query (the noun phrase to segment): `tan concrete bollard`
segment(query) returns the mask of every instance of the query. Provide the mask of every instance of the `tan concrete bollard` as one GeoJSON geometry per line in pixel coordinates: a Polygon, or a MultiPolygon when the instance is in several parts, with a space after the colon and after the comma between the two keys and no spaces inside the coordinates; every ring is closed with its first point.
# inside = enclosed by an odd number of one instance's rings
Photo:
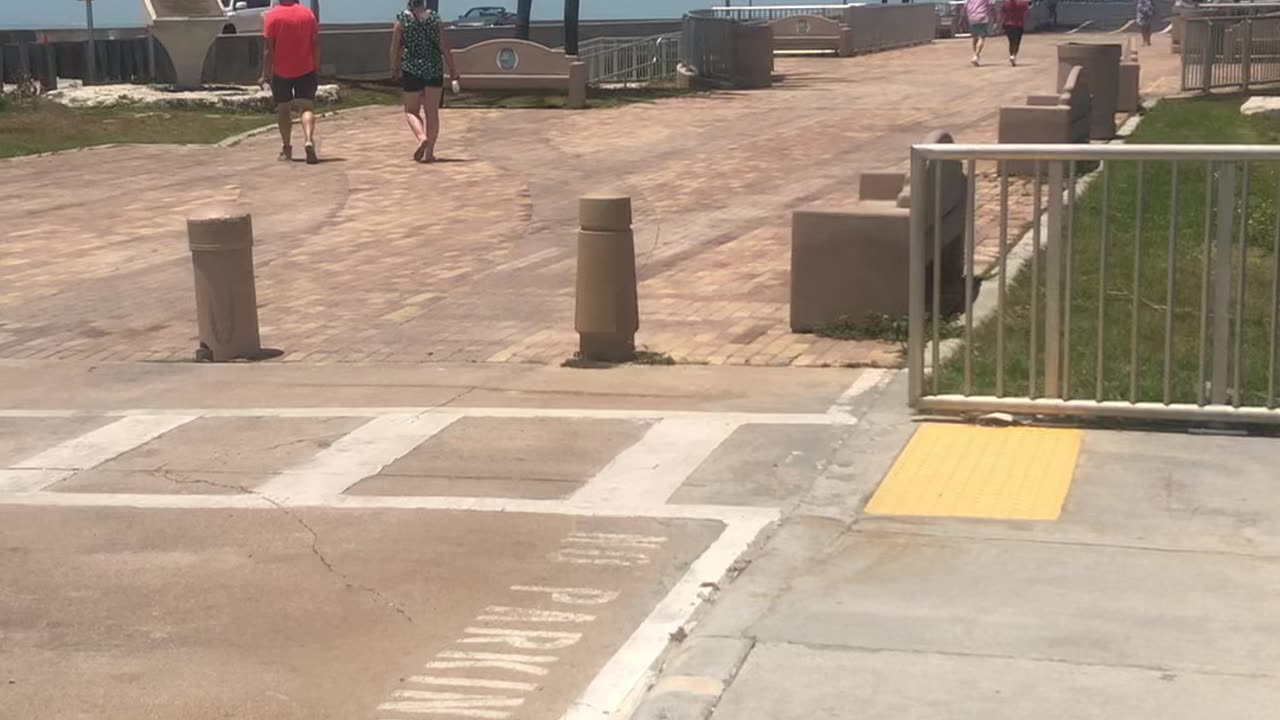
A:
{"type": "Polygon", "coordinates": [[[635,359],[635,334],[639,326],[638,301],[634,241],[631,225],[631,202],[628,196],[600,194],[583,197],[580,201],[580,225],[577,274],[575,327],[580,336],[580,354],[583,359],[607,362],[625,362],[635,359]]]}
{"type": "Polygon", "coordinates": [[[196,305],[200,342],[197,359],[218,362],[259,357],[262,352],[259,331],[253,257],[253,237],[251,217],[245,213],[215,211],[188,219],[188,232],[194,272],[196,305]]]}

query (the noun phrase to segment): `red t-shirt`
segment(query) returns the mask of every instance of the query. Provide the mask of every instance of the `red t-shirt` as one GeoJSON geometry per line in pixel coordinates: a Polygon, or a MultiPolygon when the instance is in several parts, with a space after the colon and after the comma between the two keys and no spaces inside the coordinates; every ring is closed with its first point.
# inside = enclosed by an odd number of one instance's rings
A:
{"type": "Polygon", "coordinates": [[[265,15],[263,32],[268,41],[274,41],[272,73],[282,78],[295,79],[316,71],[315,58],[316,38],[318,31],[317,19],[310,9],[296,2],[291,5],[280,5],[272,9],[265,15]]]}
{"type": "Polygon", "coordinates": [[[1009,0],[1003,4],[1001,9],[1002,23],[1004,26],[1020,28],[1024,27],[1025,17],[1029,9],[1029,4],[1023,0],[1009,0]]]}

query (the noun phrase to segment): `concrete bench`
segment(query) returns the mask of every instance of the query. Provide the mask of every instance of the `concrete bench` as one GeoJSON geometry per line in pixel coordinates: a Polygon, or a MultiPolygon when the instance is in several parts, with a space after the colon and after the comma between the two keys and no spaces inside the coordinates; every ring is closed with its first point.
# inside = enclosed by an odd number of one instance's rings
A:
{"type": "Polygon", "coordinates": [[[844,57],[852,54],[851,31],[849,27],[839,21],[816,15],[796,15],[777,19],[769,23],[773,35],[774,51],[789,51],[832,52],[839,56],[844,57]]]}
{"type": "MultiPolygon", "coordinates": [[[[1008,106],[1000,108],[998,124],[998,142],[1002,144],[1069,144],[1089,142],[1092,99],[1081,67],[1077,66],[1070,71],[1061,93],[1057,95],[1033,96],[1028,97],[1026,106],[1008,106]]],[[[1010,161],[1005,165],[1011,175],[1035,175],[1035,163],[1031,161],[1010,161]]]]}
{"type": "MultiPolygon", "coordinates": [[[[872,314],[900,317],[908,312],[908,279],[912,201],[909,191],[909,178],[900,172],[864,173],[860,186],[860,200],[846,208],[809,208],[793,213],[791,271],[791,328],[796,332],[809,332],[842,319],[861,320],[872,314]]],[[[926,219],[926,256],[932,259],[934,238],[934,201],[935,173],[942,172],[941,219],[943,296],[946,309],[955,309],[957,299],[963,298],[964,240],[967,182],[960,162],[930,162],[925,185],[931,189],[920,211],[926,219]]],[[[931,144],[953,142],[947,133],[934,133],[924,141],[931,144]]],[[[926,275],[931,285],[933,275],[931,263],[926,275]]],[[[932,287],[927,290],[932,303],[932,287]]]]}
{"type": "Polygon", "coordinates": [[[581,108],[586,107],[587,66],[576,57],[566,55],[562,49],[553,49],[528,41],[509,39],[497,39],[476,44],[453,53],[464,88],[476,90],[565,90],[568,95],[568,107],[581,108]]]}

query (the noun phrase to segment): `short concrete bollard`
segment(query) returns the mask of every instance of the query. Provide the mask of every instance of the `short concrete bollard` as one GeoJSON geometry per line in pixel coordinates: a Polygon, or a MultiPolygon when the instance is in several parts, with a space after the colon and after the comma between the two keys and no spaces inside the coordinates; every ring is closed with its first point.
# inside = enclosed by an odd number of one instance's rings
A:
{"type": "Polygon", "coordinates": [[[188,219],[189,244],[192,255],[200,345],[195,356],[197,360],[218,362],[259,357],[262,352],[258,321],[253,256],[252,217],[244,213],[216,211],[188,219]]]}
{"type": "Polygon", "coordinates": [[[635,335],[639,327],[638,300],[634,243],[630,197],[600,194],[583,197],[580,201],[580,229],[578,245],[575,327],[580,336],[580,356],[585,360],[608,362],[626,362],[635,359],[635,335]]]}

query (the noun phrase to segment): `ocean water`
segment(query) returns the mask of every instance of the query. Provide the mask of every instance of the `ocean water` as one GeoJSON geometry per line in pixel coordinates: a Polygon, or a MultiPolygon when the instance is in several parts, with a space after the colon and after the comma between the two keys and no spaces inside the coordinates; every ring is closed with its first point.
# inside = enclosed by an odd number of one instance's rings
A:
{"type": "MultiPolygon", "coordinates": [[[[84,27],[84,3],[72,0],[0,0],[0,28],[23,29],[84,27]]],[[[681,16],[688,10],[723,4],[725,0],[580,0],[582,18],[587,19],[672,18],[681,16]]],[[[323,21],[336,23],[389,21],[405,4],[404,0],[322,0],[323,21]]],[[[102,27],[135,27],[143,24],[142,0],[94,0],[95,25],[102,27]]],[[[455,18],[471,7],[481,5],[506,5],[511,11],[515,9],[516,0],[441,0],[441,12],[447,18],[455,18]]],[[[563,2],[559,0],[534,0],[534,19],[557,19],[563,15],[563,2]]],[[[807,4],[815,0],[756,0],[756,4],[807,4]]],[[[746,5],[748,0],[733,0],[734,5],[746,5]]]]}

